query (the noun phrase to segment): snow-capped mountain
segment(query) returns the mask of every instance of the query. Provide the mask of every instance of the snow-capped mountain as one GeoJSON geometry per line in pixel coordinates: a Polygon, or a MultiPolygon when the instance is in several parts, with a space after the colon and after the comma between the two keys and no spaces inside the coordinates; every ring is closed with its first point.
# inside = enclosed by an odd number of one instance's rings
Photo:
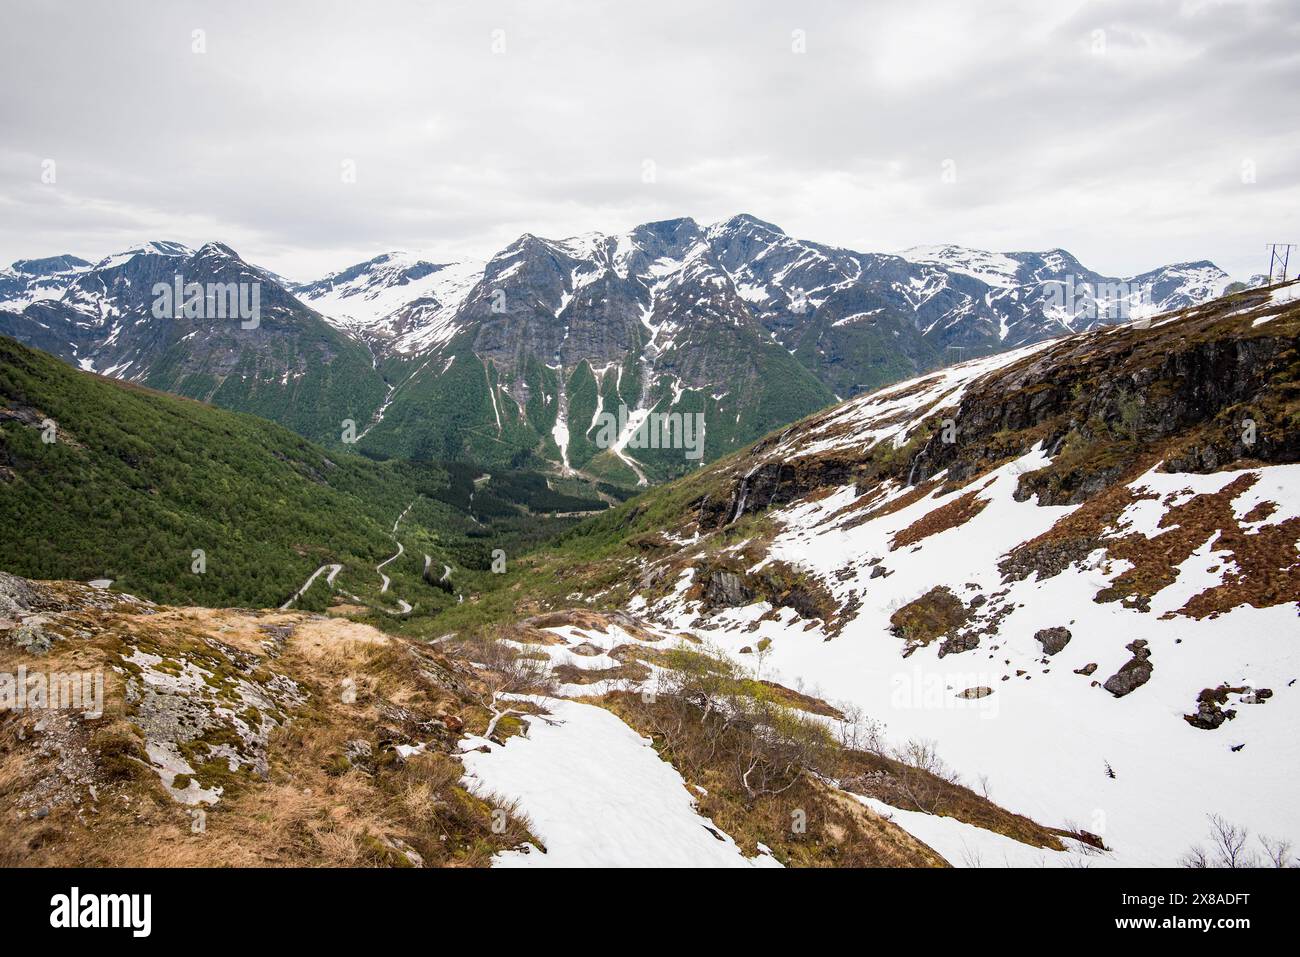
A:
{"type": "Polygon", "coordinates": [[[296,296],[335,324],[361,338],[374,341],[380,352],[414,353],[444,342],[453,329],[455,312],[483,271],[481,263],[436,264],[399,252],[389,252],[312,282],[290,287],[296,296]]]}
{"type": "MultiPolygon", "coordinates": [[[[530,252],[554,251],[571,262],[570,277],[537,291],[553,312],[580,288],[609,270],[618,280],[669,288],[708,264],[772,335],[790,350],[816,325],[819,310],[855,288],[883,299],[879,312],[907,318],[934,347],[956,346],[985,353],[1114,322],[1143,318],[1221,296],[1231,277],[1209,262],[1173,264],[1130,277],[1107,277],[1088,269],[1066,251],[992,253],[951,245],[912,248],[896,255],[856,252],[789,237],[780,228],[745,214],[705,227],[687,218],[647,224],[620,235],[594,233],[558,241],[527,235],[483,264],[438,265],[393,252],[293,289],[305,301],[351,328],[431,325],[444,332],[472,290],[474,279],[508,279],[523,269],[530,252]],[[432,298],[439,308],[425,317],[401,316],[402,307],[432,298]],[[515,264],[513,271],[497,275],[492,268],[504,262],[515,264]]],[[[425,342],[408,339],[391,342],[389,351],[412,352],[425,342]]]]}
{"type": "Polygon", "coordinates": [[[354,424],[362,445],[382,454],[508,462],[525,457],[628,485],[679,475],[699,465],[676,449],[653,448],[644,425],[652,413],[704,416],[705,458],[710,460],[833,401],[957,361],[1203,301],[1221,292],[1229,278],[1210,263],[1179,264],[1116,280],[1088,270],[1066,252],[992,254],[951,246],[917,248],[898,255],[863,253],[794,238],[753,216],[739,215],[705,227],[688,218],[644,224],[624,233],[553,240],[526,234],[485,262],[441,263],[390,252],[311,282],[292,285],[216,243],[196,252],[174,242],[151,242],[91,264],[69,257],[12,267],[0,276],[0,331],[91,369],[266,414],[324,441],[339,441],[344,425],[321,413],[304,418],[281,400],[293,382],[311,378],[310,350],[289,361],[266,353],[265,333],[233,331],[229,324],[177,332],[177,323],[158,329],[147,308],[152,286],[182,272],[195,281],[259,281],[265,306],[315,341],[322,321],[331,330],[321,356],[347,355],[338,391],[323,407],[354,424]],[[600,439],[601,415],[625,413],[616,442],[600,439]]]}
{"type": "Polygon", "coordinates": [[[384,385],[365,346],[335,329],[291,294],[269,272],[246,262],[230,247],[212,242],[195,251],[175,242],[151,242],[108,257],[75,273],[60,296],[34,302],[19,312],[0,311],[0,333],[50,352],[82,369],[273,418],[308,436],[338,439],[342,420],[358,414],[358,405],[367,417],[383,396],[384,385]],[[179,305],[191,297],[185,292],[161,313],[157,288],[175,289],[178,278],[182,286],[201,285],[200,308],[191,316],[179,305]],[[231,309],[248,308],[247,318],[231,309]]]}
{"type": "Polygon", "coordinates": [[[0,310],[20,311],[31,303],[46,299],[59,298],[79,273],[91,267],[90,263],[70,254],[39,259],[20,260],[0,270],[0,310]]]}
{"type": "Polygon", "coordinates": [[[1232,279],[1210,261],[1165,266],[1131,277],[1106,277],[1087,269],[1067,251],[993,253],[949,245],[909,249],[899,254],[908,261],[939,268],[951,275],[975,281],[986,290],[981,298],[964,291],[961,305],[926,331],[950,338],[968,338],[970,326],[995,316],[998,341],[1010,347],[1113,323],[1146,318],[1220,297],[1232,279]]]}
{"type": "Polygon", "coordinates": [[[391,405],[365,439],[381,452],[409,455],[411,438],[432,430],[440,443],[449,435],[480,459],[528,448],[564,468],[631,485],[696,468],[698,460],[640,439],[643,424],[652,413],[703,416],[708,458],[721,454],[831,401],[832,393],[776,340],[747,306],[701,228],[690,219],[644,225],[623,236],[592,235],[557,241],[527,234],[490,259],[457,308],[444,343],[422,353],[396,356],[387,369],[395,384],[391,405]],[[601,415],[621,416],[618,439],[601,441],[601,415]]]}
{"type": "MultiPolygon", "coordinates": [[[[1208,263],[1174,266],[1116,280],[1087,270],[1066,252],[991,254],[947,246],[890,255],[860,253],[797,239],[752,216],[742,215],[706,227],[686,218],[646,224],[621,234],[594,233],[558,241],[526,234],[482,265],[442,266],[391,254],[298,288],[308,302],[349,329],[365,328],[374,349],[415,372],[396,372],[392,401],[366,439],[387,453],[408,450],[430,392],[468,351],[492,369],[477,376],[491,387],[471,429],[497,443],[517,424],[542,443],[542,454],[561,465],[582,468],[596,458],[596,471],[615,479],[644,478],[647,457],[662,460],[651,474],[676,474],[683,464],[651,453],[603,456],[591,445],[598,413],[624,404],[634,411],[700,411],[707,417],[711,456],[738,446],[781,418],[799,417],[833,394],[853,394],[959,359],[1203,301],[1220,293],[1228,277],[1208,263]],[[774,388],[773,416],[749,416],[774,388]]],[[[460,387],[476,388],[467,370],[460,387]]]]}

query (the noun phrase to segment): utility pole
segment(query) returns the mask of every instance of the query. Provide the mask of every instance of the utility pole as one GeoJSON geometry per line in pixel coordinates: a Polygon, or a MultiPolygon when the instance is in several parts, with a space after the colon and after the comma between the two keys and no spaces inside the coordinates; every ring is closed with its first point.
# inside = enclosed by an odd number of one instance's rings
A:
{"type": "Polygon", "coordinates": [[[1289,256],[1291,249],[1295,248],[1295,244],[1285,243],[1273,243],[1268,246],[1270,253],[1270,263],[1265,285],[1271,285],[1286,281],[1289,263],[1289,256]]]}

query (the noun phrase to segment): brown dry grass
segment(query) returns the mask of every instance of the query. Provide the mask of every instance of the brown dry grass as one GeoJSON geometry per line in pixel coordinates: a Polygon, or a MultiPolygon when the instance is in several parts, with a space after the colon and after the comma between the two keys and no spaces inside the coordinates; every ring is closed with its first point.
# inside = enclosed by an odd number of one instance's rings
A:
{"type": "MultiPolygon", "coordinates": [[[[1257,473],[1244,473],[1217,493],[1201,494],[1168,510],[1160,521],[1162,532],[1150,538],[1135,533],[1107,546],[1110,556],[1131,562],[1133,566],[1096,597],[1101,601],[1117,600],[1137,605],[1176,580],[1178,567],[1198,548],[1213,537],[1215,553],[1227,552],[1226,560],[1236,566],[1217,584],[1190,598],[1176,613],[1198,619],[1214,616],[1244,604],[1260,608],[1300,601],[1300,519],[1293,518],[1246,533],[1235,516],[1231,502],[1258,482],[1257,473]]],[[[1257,521],[1274,510],[1257,506],[1251,510],[1257,521]]]]}
{"type": "MultiPolygon", "coordinates": [[[[1247,531],[1236,518],[1231,501],[1255,485],[1259,474],[1246,472],[1215,493],[1199,494],[1167,509],[1154,536],[1132,533],[1117,537],[1103,537],[1130,503],[1155,497],[1118,485],[1098,494],[1041,535],[1015,549],[1002,564],[1004,573],[1018,576],[1034,569],[1046,578],[1098,548],[1105,548],[1107,559],[1127,561],[1133,565],[1095,596],[1098,602],[1119,601],[1130,607],[1146,609],[1152,596],[1176,581],[1179,566],[1197,549],[1213,538],[1215,552],[1226,552],[1225,560],[1236,566],[1217,584],[1192,597],[1174,613],[1196,618],[1212,617],[1245,603],[1260,608],[1300,601],[1300,519],[1292,519],[1247,531]]],[[[1258,521],[1273,513],[1276,503],[1261,503],[1242,521],[1258,521]]]]}
{"type": "Polygon", "coordinates": [[[939,638],[950,636],[969,620],[970,612],[957,596],[946,586],[935,586],[926,593],[893,612],[890,619],[891,631],[911,645],[927,645],[939,638]]]}
{"type": "Polygon", "coordinates": [[[442,715],[463,716],[467,726],[485,726],[487,716],[471,699],[476,676],[430,650],[349,621],[302,615],[194,609],[165,609],[148,616],[71,615],[92,634],[59,641],[48,656],[23,658],[9,645],[0,646],[0,670],[14,671],[19,663],[45,670],[108,669],[127,646],[142,640],[180,658],[207,636],[264,659],[266,668],[294,677],[309,697],[270,738],[268,776],[227,792],[215,806],[203,808],[203,828],[197,829],[195,811],[173,801],[149,766],[124,698],[124,678],[108,670],[105,716],[97,721],[69,717],[38,733],[36,712],[0,715],[0,804],[11,809],[49,808],[47,816],[0,814],[0,866],[410,866],[413,854],[430,866],[483,866],[498,851],[531,840],[527,822],[509,802],[470,793],[459,783],[464,770],[453,753],[460,735],[441,724],[442,715]],[[294,625],[277,658],[269,656],[262,625],[294,625]],[[368,741],[372,758],[352,766],[342,757],[349,741],[368,741]],[[402,759],[391,749],[394,743],[429,744],[429,752],[402,759]],[[344,704],[338,691],[346,676],[356,681],[357,701],[344,704]],[[505,810],[505,832],[493,833],[493,811],[505,810]],[[85,748],[85,765],[72,761],[85,748]]]}
{"type": "Polygon", "coordinates": [[[851,789],[904,810],[920,810],[955,819],[1014,839],[1032,846],[1061,850],[1065,847],[1055,835],[1061,832],[1043,826],[1026,817],[1011,812],[983,796],[956,782],[888,756],[861,751],[846,751],[844,757],[844,779],[851,789]],[[915,799],[923,794],[926,807],[918,807],[915,799]]]}
{"type": "Polygon", "coordinates": [[[705,731],[705,724],[717,718],[684,722],[671,734],[665,733],[667,702],[663,697],[650,704],[635,694],[612,694],[596,701],[651,738],[656,748],[695,789],[699,811],[732,836],[748,856],[758,854],[757,843],[764,843],[786,866],[909,867],[943,867],[947,864],[939,855],[899,827],[806,772],[785,792],[748,798],[739,786],[725,746],[718,748],[705,731]]]}
{"type": "Polygon", "coordinates": [[[989,503],[988,499],[979,498],[979,493],[983,489],[974,489],[927,513],[912,524],[896,533],[891,541],[891,550],[911,545],[933,535],[965,524],[981,513],[989,503]]]}

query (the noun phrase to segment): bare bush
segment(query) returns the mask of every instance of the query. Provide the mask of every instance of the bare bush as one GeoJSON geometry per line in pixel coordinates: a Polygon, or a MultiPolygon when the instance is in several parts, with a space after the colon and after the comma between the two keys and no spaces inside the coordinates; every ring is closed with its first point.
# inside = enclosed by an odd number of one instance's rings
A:
{"type": "Polygon", "coordinates": [[[1249,829],[1231,823],[1219,815],[1211,814],[1208,818],[1210,825],[1209,835],[1210,841],[1209,848],[1196,844],[1184,854],[1180,861],[1181,866],[1194,869],[1211,868],[1223,868],[1227,869],[1272,867],[1289,868],[1299,865],[1290,842],[1261,835],[1257,837],[1258,849],[1251,845],[1249,829]]]}
{"type": "Polygon", "coordinates": [[[913,739],[895,751],[893,757],[902,766],[897,778],[898,787],[902,795],[919,810],[928,813],[936,813],[947,792],[945,785],[959,785],[959,778],[939,756],[935,742],[921,739],[913,739]]]}
{"type": "Polygon", "coordinates": [[[885,749],[883,734],[883,727],[879,721],[868,716],[862,708],[856,704],[836,702],[835,707],[843,716],[838,723],[836,730],[836,737],[841,747],[846,750],[882,754],[885,749]]]}
{"type": "Polygon", "coordinates": [[[711,761],[722,754],[734,768],[737,783],[750,799],[767,794],[780,794],[793,786],[804,772],[830,773],[839,744],[827,726],[780,699],[780,692],[743,669],[727,656],[708,648],[701,650],[682,646],[666,653],[654,693],[659,704],[656,730],[671,741],[681,741],[687,734],[698,741],[702,760],[711,761]]]}
{"type": "Polygon", "coordinates": [[[552,676],[549,659],[536,657],[515,647],[499,637],[489,636],[462,643],[458,650],[460,655],[468,659],[476,666],[482,689],[475,696],[478,701],[490,714],[489,722],[483,734],[484,738],[491,738],[501,720],[508,716],[524,714],[521,709],[507,706],[508,702],[519,696],[534,694],[546,694],[553,690],[554,680],[552,676]]]}

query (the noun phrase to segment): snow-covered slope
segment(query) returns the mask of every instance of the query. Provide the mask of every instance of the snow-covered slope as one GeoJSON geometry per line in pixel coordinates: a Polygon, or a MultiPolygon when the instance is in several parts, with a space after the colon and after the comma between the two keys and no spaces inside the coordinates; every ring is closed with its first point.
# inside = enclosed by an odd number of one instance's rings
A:
{"type": "Polygon", "coordinates": [[[519,803],[545,847],[545,853],[535,847],[499,853],[493,865],[512,867],[720,867],[781,866],[768,854],[746,859],[731,838],[699,814],[681,776],[640,736],[609,711],[589,704],[547,698],[540,700],[549,713],[544,717],[528,717],[529,734],[511,737],[503,747],[491,747],[484,753],[475,749],[491,742],[470,738],[462,757],[468,785],[482,793],[519,803]]]}
{"type": "MultiPolygon", "coordinates": [[[[1071,822],[1103,837],[1121,864],[1169,865],[1203,834],[1206,813],[1220,813],[1263,834],[1300,839],[1291,793],[1300,750],[1292,730],[1300,720],[1300,657],[1295,648],[1297,610],[1294,602],[1260,609],[1244,604],[1212,618],[1183,613],[1189,600],[1218,586],[1235,568],[1233,553],[1208,532],[1145,611],[1095,599],[1133,566],[1109,556],[1103,544],[1053,577],[1005,581],[998,563],[1019,546],[1047,532],[1079,506],[1046,507],[1013,498],[1020,475],[1048,464],[1041,448],[950,492],[937,491],[891,513],[853,527],[858,496],[850,485],[820,501],[780,509],[771,516],[781,529],[769,546],[769,557],[812,571],[842,606],[857,602],[857,611],[831,643],[811,639],[789,613],[746,629],[770,608],[760,604],[716,615],[706,634],[729,651],[768,637],[772,680],[812,685],[829,699],[858,701],[900,738],[937,740],[942,756],[971,779],[986,775],[998,802],[1040,821],[1071,822]],[[911,655],[891,630],[891,615],[946,585],[970,615],[965,634],[993,628],[973,649],[945,654],[943,644],[920,646],[911,655]],[[1192,727],[1181,716],[1196,713],[1201,691],[1221,687],[1272,690],[1265,703],[1241,705],[1245,690],[1228,694],[1238,718],[1215,731],[1192,727]],[[902,547],[895,544],[902,533],[972,494],[977,516],[902,547]],[[1118,700],[1101,685],[1136,657],[1131,646],[1141,641],[1154,669],[1148,684],[1118,700]],[[1049,657],[1035,634],[1064,627],[1072,636],[1062,651],[1049,657]],[[990,688],[987,698],[959,698],[968,688],[990,688]]],[[[1128,486],[1135,504],[1102,538],[1139,535],[1159,549],[1165,526],[1232,486],[1226,504],[1244,516],[1259,502],[1274,502],[1280,509],[1249,530],[1255,536],[1300,516],[1300,465],[1287,465],[1201,476],[1148,473],[1128,486]]],[[[683,602],[671,611],[685,624],[699,612],[683,602]]],[[[876,506],[898,501],[906,490],[899,486],[876,506]]]]}
{"type": "MultiPolygon", "coordinates": [[[[1300,819],[1294,801],[1300,753],[1300,445],[1290,427],[1300,316],[1291,288],[1242,294],[1146,323],[1105,329],[964,364],[854,400],[792,426],[671,495],[690,504],[678,523],[656,533],[632,527],[639,553],[626,574],[637,583],[627,610],[665,632],[692,633],[743,662],[762,647],[762,677],[831,702],[856,705],[881,722],[890,742],[929,741],[970,786],[981,781],[998,804],[1042,823],[1099,836],[1109,850],[1089,863],[1168,867],[1206,837],[1212,814],[1249,829],[1252,837],[1300,842],[1300,819]]],[[[989,843],[967,842],[951,826],[903,814],[895,821],[935,847],[988,864],[1032,862],[989,843]]]]}
{"type": "Polygon", "coordinates": [[[0,270],[0,308],[16,312],[37,301],[59,298],[79,274],[91,268],[91,264],[74,256],[64,255],[33,260],[20,260],[0,270]]]}

